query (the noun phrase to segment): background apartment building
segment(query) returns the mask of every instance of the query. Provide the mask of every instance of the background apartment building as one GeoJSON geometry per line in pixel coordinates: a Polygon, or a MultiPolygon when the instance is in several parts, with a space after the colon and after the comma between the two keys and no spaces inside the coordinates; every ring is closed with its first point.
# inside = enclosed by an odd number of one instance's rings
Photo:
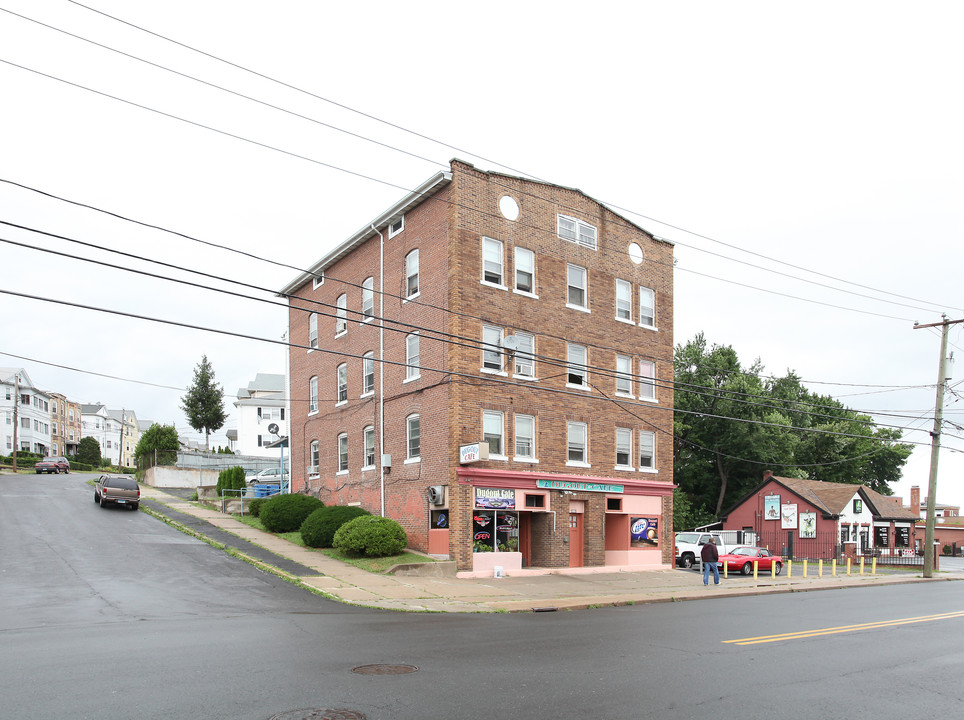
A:
{"type": "Polygon", "coordinates": [[[341,244],[282,290],[289,298],[292,488],[318,495],[328,504],[357,504],[400,521],[413,547],[454,558],[461,569],[488,572],[493,568],[593,566],[656,567],[672,564],[673,248],[577,190],[481,170],[455,160],[450,171],[438,173],[341,244]]]}
{"type": "Polygon", "coordinates": [[[51,428],[51,456],[75,456],[81,436],[81,411],[80,404],[69,400],[62,393],[50,392],[51,428]]]}

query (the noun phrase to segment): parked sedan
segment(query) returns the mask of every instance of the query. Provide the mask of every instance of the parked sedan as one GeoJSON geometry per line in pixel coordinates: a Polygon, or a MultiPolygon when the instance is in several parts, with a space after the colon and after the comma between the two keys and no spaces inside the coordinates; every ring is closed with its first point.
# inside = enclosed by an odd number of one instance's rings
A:
{"type": "Polygon", "coordinates": [[[128,475],[102,475],[96,482],[94,488],[94,502],[100,504],[101,508],[106,508],[108,504],[125,505],[134,510],[138,510],[140,495],[140,489],[135,479],[128,475]]]}
{"type": "Polygon", "coordinates": [[[765,548],[746,546],[735,547],[730,553],[720,555],[719,560],[729,571],[740,572],[744,575],[752,574],[754,561],[758,562],[758,571],[770,573],[772,568],[776,575],[781,575],[783,563],[781,556],[773,555],[765,548]]]}
{"type": "Polygon", "coordinates": [[[70,473],[70,463],[66,457],[58,456],[44,458],[35,464],[35,471],[37,474],[48,473],[53,473],[58,474],[62,472],[66,473],[70,473]]]}

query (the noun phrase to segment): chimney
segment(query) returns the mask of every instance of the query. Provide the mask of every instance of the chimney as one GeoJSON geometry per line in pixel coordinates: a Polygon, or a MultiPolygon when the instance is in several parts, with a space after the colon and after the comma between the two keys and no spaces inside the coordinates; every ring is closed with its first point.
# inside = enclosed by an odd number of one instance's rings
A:
{"type": "Polygon", "coordinates": [[[765,470],[763,476],[763,478],[764,482],[773,477],[773,472],[770,470],[765,470]]]}
{"type": "Polygon", "coordinates": [[[916,516],[920,517],[920,490],[919,486],[912,486],[910,490],[910,509],[916,516]]]}

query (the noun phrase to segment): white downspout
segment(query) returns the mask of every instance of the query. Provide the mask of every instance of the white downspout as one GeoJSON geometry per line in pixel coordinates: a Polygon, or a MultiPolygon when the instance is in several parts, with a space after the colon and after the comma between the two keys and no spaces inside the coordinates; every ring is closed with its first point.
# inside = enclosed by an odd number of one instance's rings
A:
{"type": "Polygon", "coordinates": [[[380,516],[385,517],[385,469],[383,459],[385,448],[384,440],[385,436],[384,407],[383,397],[384,392],[384,328],[384,235],[372,224],[370,228],[380,236],[380,267],[379,290],[380,294],[379,311],[379,354],[378,363],[379,385],[378,400],[379,436],[380,496],[380,516]]]}

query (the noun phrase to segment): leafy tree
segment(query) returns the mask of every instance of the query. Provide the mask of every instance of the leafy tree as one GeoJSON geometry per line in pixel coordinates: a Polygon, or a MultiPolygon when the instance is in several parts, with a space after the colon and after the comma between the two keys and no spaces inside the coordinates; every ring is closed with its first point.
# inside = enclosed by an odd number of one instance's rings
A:
{"type": "Polygon", "coordinates": [[[898,480],[912,447],[900,442],[900,431],[876,428],[871,418],[856,413],[833,398],[810,393],[792,371],[782,378],[762,378],[763,366],[759,359],[744,368],[732,346],[708,345],[702,333],[675,349],[675,391],[674,466],[675,480],[690,502],[682,507],[693,516],[718,515],[761,482],[763,469],[771,469],[777,475],[826,481],[865,484],[883,494],[891,494],[890,484],[898,480]]]}
{"type": "Polygon", "coordinates": [[[176,428],[172,425],[161,425],[155,422],[141,437],[135,449],[135,456],[139,458],[146,456],[151,456],[151,465],[165,465],[173,463],[176,459],[176,455],[179,448],[179,442],[176,428]]]}
{"type": "Polygon", "coordinates": [[[203,430],[205,434],[205,451],[208,450],[210,432],[219,430],[224,424],[227,417],[223,403],[223,387],[215,382],[215,374],[206,356],[202,354],[202,360],[195,368],[193,381],[182,400],[181,408],[185,413],[191,427],[199,432],[203,430]]]}
{"type": "Polygon", "coordinates": [[[77,461],[83,463],[96,467],[100,466],[101,462],[101,455],[100,446],[96,439],[88,436],[83,438],[79,441],[76,456],[77,461]]]}

